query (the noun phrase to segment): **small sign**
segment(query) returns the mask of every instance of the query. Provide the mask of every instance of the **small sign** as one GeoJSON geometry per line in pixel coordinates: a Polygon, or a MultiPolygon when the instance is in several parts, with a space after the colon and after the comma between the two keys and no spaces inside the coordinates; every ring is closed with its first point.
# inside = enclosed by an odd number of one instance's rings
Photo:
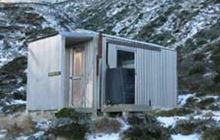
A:
{"type": "Polygon", "coordinates": [[[61,75],[61,72],[59,71],[55,71],[57,72],[49,72],[48,75],[50,77],[57,76],[61,75]]]}

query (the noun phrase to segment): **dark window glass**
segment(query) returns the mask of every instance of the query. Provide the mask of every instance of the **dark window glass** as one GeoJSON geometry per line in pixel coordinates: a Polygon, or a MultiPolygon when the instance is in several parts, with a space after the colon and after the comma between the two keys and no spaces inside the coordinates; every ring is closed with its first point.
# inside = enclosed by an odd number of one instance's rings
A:
{"type": "Polygon", "coordinates": [[[131,52],[119,50],[117,52],[117,67],[126,68],[134,68],[134,52],[131,52]]]}

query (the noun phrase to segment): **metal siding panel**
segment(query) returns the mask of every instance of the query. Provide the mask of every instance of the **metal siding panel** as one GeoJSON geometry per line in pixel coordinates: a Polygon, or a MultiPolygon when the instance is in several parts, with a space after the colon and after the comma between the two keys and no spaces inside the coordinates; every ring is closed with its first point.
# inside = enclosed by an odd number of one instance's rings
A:
{"type": "Polygon", "coordinates": [[[161,77],[161,82],[162,80],[161,87],[160,96],[162,97],[161,102],[159,105],[159,107],[171,108],[172,107],[176,106],[176,96],[177,92],[176,87],[176,72],[175,74],[176,68],[175,69],[176,62],[176,58],[174,57],[175,53],[174,51],[164,50],[162,50],[161,53],[161,66],[162,68],[160,73],[162,74],[161,77]]]}
{"type": "Polygon", "coordinates": [[[34,42],[29,45],[28,58],[28,96],[27,100],[28,104],[28,110],[49,110],[58,109],[59,107],[59,95],[61,84],[60,86],[61,81],[61,77],[60,75],[52,77],[49,77],[48,74],[50,72],[61,71],[60,68],[60,60],[61,58],[60,54],[61,36],[57,35],[59,36],[55,36],[45,39],[34,42]]]}

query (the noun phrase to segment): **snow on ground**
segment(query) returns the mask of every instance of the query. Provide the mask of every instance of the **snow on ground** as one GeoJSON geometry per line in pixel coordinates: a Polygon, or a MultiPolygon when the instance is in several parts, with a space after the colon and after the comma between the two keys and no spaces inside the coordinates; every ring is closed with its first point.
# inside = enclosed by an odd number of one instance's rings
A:
{"type": "Polygon", "coordinates": [[[0,134],[0,139],[3,139],[4,138],[6,134],[0,134]]]}
{"type": "Polygon", "coordinates": [[[171,135],[172,139],[175,140],[199,140],[200,139],[200,135],[199,134],[195,134],[187,135],[178,134],[176,135],[171,135]]]}
{"type": "Polygon", "coordinates": [[[182,116],[173,116],[171,117],[157,117],[157,119],[163,126],[168,128],[169,127],[175,127],[175,126],[177,122],[177,121],[184,120],[188,120],[189,118],[190,117],[182,116]]]}
{"type": "Polygon", "coordinates": [[[4,99],[0,100],[3,102],[5,102],[5,105],[12,105],[25,104],[27,103],[27,101],[19,99],[20,100],[16,100],[12,99],[10,100],[4,99]]]}
{"type": "Polygon", "coordinates": [[[17,100],[12,100],[11,104],[10,102],[11,105],[18,104],[26,104],[28,102],[24,100],[19,100],[21,99],[17,100]]]}
{"type": "Polygon", "coordinates": [[[220,122],[220,111],[205,110],[203,110],[202,113],[197,115],[193,116],[194,119],[198,119],[205,120],[210,119],[210,118],[218,122],[220,122]]]}
{"type": "Polygon", "coordinates": [[[191,98],[189,97],[193,97],[196,95],[194,94],[185,94],[183,95],[179,95],[178,98],[178,102],[179,106],[182,106],[186,104],[187,99],[191,98]]]}
{"type": "MultiPolygon", "coordinates": [[[[27,54],[27,49],[26,47],[22,47],[24,42],[22,41],[8,42],[8,45],[12,46],[9,48],[5,48],[4,41],[2,40],[0,40],[0,67],[1,67],[11,61],[15,58],[21,56],[26,56],[27,54]]],[[[25,36],[19,32],[16,33],[15,32],[13,37],[20,36],[25,36]]]]}
{"type": "Polygon", "coordinates": [[[0,139],[1,139],[5,138],[6,134],[6,130],[0,130],[0,139]]]}
{"type": "Polygon", "coordinates": [[[45,118],[42,119],[37,121],[36,128],[38,128],[40,130],[48,130],[50,125],[51,125],[51,121],[50,121],[47,119],[43,119],[45,118]]]}

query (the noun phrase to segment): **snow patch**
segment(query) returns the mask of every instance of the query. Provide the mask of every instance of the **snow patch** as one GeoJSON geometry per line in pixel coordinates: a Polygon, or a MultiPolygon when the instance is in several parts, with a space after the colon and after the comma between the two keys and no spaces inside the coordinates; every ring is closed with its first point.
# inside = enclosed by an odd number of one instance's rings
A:
{"type": "Polygon", "coordinates": [[[186,94],[184,95],[179,95],[178,98],[178,102],[179,106],[182,106],[186,104],[187,99],[191,98],[189,97],[193,97],[196,95],[194,94],[186,94]]]}
{"type": "Polygon", "coordinates": [[[10,103],[10,105],[20,104],[24,104],[28,103],[24,100],[12,100],[10,103]]]}
{"type": "Polygon", "coordinates": [[[172,139],[175,140],[199,140],[200,139],[200,135],[199,134],[195,134],[187,135],[178,134],[176,135],[171,135],[172,139]]]}
{"type": "Polygon", "coordinates": [[[1,139],[5,138],[7,130],[3,129],[4,130],[0,130],[0,139],[1,139]]]}
{"type": "Polygon", "coordinates": [[[175,127],[175,126],[177,122],[177,121],[184,120],[189,120],[189,117],[183,116],[174,116],[170,117],[157,117],[157,119],[164,127],[168,128],[169,127],[173,127],[171,128],[175,127]]]}
{"type": "Polygon", "coordinates": [[[88,136],[87,140],[120,140],[119,133],[114,133],[112,134],[104,134],[92,135],[88,136]]]}

